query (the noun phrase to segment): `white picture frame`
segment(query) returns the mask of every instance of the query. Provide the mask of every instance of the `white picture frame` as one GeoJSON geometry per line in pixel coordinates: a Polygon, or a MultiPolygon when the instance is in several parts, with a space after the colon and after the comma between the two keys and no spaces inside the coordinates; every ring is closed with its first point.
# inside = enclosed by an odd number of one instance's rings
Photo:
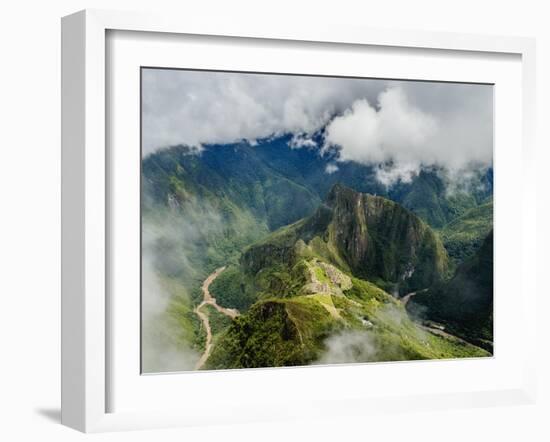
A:
{"type": "MultiPolygon", "coordinates": [[[[109,274],[109,257],[107,244],[111,241],[107,220],[112,203],[109,189],[106,121],[109,115],[106,77],[107,55],[106,35],[110,31],[132,31],[168,34],[211,36],[326,44],[375,46],[381,48],[423,49],[474,53],[480,58],[489,53],[516,55],[521,58],[521,155],[525,190],[534,173],[535,42],[526,38],[384,30],[310,25],[297,27],[281,24],[267,26],[263,23],[234,24],[180,17],[168,17],[145,14],[94,10],[86,10],[63,18],[62,25],[62,424],[86,432],[207,424],[209,420],[198,407],[196,413],[173,410],[108,412],[110,349],[108,334],[110,315],[108,298],[109,274]]],[[[245,421],[333,415],[338,414],[366,414],[373,411],[467,407],[531,402],[535,400],[535,339],[527,339],[521,357],[522,371],[521,380],[501,388],[483,389],[453,393],[443,390],[423,395],[390,395],[378,397],[336,397],[312,401],[309,408],[276,405],[261,409],[245,398],[235,398],[236,407],[218,415],[218,422],[245,421]]],[[[523,315],[517,318],[527,338],[535,334],[536,292],[533,261],[536,255],[535,224],[536,193],[521,190],[521,257],[521,307],[523,315]]],[[[207,375],[220,377],[227,376],[226,371],[207,375]]]]}

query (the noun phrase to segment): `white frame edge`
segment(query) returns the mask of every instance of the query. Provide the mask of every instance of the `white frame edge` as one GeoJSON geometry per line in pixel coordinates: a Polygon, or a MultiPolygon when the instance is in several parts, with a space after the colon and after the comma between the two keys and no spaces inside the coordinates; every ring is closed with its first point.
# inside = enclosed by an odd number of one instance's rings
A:
{"type": "MultiPolygon", "coordinates": [[[[522,58],[523,92],[523,141],[524,177],[535,181],[535,40],[529,38],[386,30],[339,26],[306,28],[252,22],[235,24],[227,21],[205,20],[137,13],[96,10],[85,10],[62,18],[62,365],[62,424],[84,432],[89,432],[192,425],[201,423],[185,421],[185,417],[176,415],[106,414],[106,350],[106,240],[106,206],[108,199],[106,194],[105,81],[105,39],[107,30],[143,31],[338,43],[519,54],[522,58]]],[[[415,398],[416,409],[431,409],[435,400],[438,408],[452,408],[530,403],[535,400],[536,387],[534,343],[529,349],[524,388],[520,390],[493,392],[479,392],[467,395],[443,395],[415,398]]],[[[523,222],[536,226],[536,193],[523,192],[523,222]]],[[[360,414],[374,411],[372,404],[354,401],[339,408],[342,414],[360,414]]],[[[396,398],[377,401],[376,410],[406,410],[396,398]]],[[[528,278],[527,286],[534,318],[536,310],[536,279],[528,278]]],[[[524,241],[524,256],[536,256],[536,243],[524,241]]],[[[537,326],[533,322],[528,332],[535,342],[537,326]]],[[[528,187],[535,182],[522,184],[528,187]]]]}
{"type": "Polygon", "coordinates": [[[62,334],[62,423],[82,431],[88,431],[105,416],[105,393],[106,389],[105,362],[105,259],[106,255],[105,202],[105,74],[105,29],[101,23],[94,22],[93,15],[83,11],[63,18],[62,23],[62,334]]]}

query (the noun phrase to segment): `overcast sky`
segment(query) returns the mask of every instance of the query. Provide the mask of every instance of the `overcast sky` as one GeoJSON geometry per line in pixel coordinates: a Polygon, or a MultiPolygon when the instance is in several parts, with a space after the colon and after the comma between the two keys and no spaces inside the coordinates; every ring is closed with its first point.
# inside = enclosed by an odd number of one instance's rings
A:
{"type": "Polygon", "coordinates": [[[142,131],[144,155],[167,146],[185,144],[200,148],[201,144],[237,142],[244,139],[253,143],[256,139],[287,133],[295,134],[295,147],[313,144],[308,136],[326,126],[324,148],[335,145],[341,147],[341,161],[351,160],[374,165],[387,164],[380,169],[379,179],[389,184],[398,179],[408,180],[422,167],[441,166],[456,175],[492,164],[493,125],[493,92],[491,86],[483,85],[291,76],[152,69],[144,69],[142,76],[142,131]]]}

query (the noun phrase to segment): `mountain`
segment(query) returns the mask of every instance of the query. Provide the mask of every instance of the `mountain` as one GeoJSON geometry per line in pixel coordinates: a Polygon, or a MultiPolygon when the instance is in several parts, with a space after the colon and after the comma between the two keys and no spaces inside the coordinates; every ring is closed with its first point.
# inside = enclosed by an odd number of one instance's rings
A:
{"type": "Polygon", "coordinates": [[[396,183],[389,191],[389,198],[399,203],[416,214],[434,228],[441,228],[464,214],[468,210],[482,204],[492,196],[493,182],[493,169],[478,172],[463,183],[454,183],[436,170],[423,170],[409,183],[396,183]]]}
{"type": "Polygon", "coordinates": [[[311,216],[275,232],[260,242],[249,247],[242,255],[241,262],[247,273],[256,273],[262,269],[285,262],[291,264],[300,256],[318,256],[358,277],[378,282],[386,288],[404,293],[414,290],[427,288],[444,277],[448,269],[447,256],[440,239],[425,222],[398,204],[381,197],[356,192],[338,183],[332,188],[324,204],[311,216]]]}
{"type": "MultiPolygon", "coordinates": [[[[319,147],[299,148],[289,148],[291,141],[290,135],[262,141],[255,147],[257,156],[271,167],[290,179],[303,185],[324,199],[334,184],[341,183],[359,192],[379,195],[397,202],[417,215],[432,227],[440,228],[462,214],[469,209],[483,203],[493,193],[493,172],[491,168],[474,174],[458,186],[449,180],[442,171],[432,168],[423,170],[409,182],[400,181],[388,187],[380,183],[376,176],[377,167],[350,161],[344,162],[338,161],[338,153],[334,151],[321,151],[319,147]],[[328,165],[335,165],[330,174],[326,172],[328,165]]],[[[323,146],[323,139],[319,134],[312,138],[317,146],[323,146]]]]}
{"type": "Polygon", "coordinates": [[[492,199],[489,202],[467,210],[464,214],[447,224],[440,230],[440,234],[449,255],[455,262],[460,263],[473,256],[480,247],[491,230],[493,225],[493,204],[492,199]]]}
{"type": "MultiPolygon", "coordinates": [[[[318,134],[313,147],[294,148],[290,135],[261,140],[254,146],[246,142],[204,146],[201,151],[178,145],[147,156],[142,162],[142,268],[145,293],[161,292],[169,301],[167,309],[146,328],[153,331],[152,348],[169,348],[179,352],[192,352],[196,361],[207,346],[207,335],[195,308],[203,301],[202,283],[216,268],[227,267],[212,283],[210,289],[221,306],[239,310],[238,318],[228,318],[208,304],[202,309],[212,323],[213,351],[204,368],[228,368],[242,366],[294,365],[349,360],[365,361],[456,357],[489,354],[455,337],[442,334],[410,319],[398,296],[433,287],[442,287],[454,264],[466,258],[453,252],[470,246],[473,254],[477,244],[467,227],[492,209],[480,207],[492,195],[492,169],[473,178],[473,190],[450,192],[450,184],[439,170],[423,170],[409,182],[399,182],[388,188],[377,180],[375,167],[350,161],[340,162],[336,151],[324,151],[318,134]],[[439,232],[452,252],[450,263],[439,232]]],[[[157,357],[157,353],[143,356],[150,361],[157,357]]]]}
{"type": "MultiPolygon", "coordinates": [[[[414,322],[410,319],[401,301],[369,282],[356,278],[321,259],[309,256],[299,258],[291,267],[277,267],[279,281],[284,281],[283,285],[265,286],[262,298],[253,303],[250,308],[235,319],[225,332],[218,336],[216,344],[204,368],[215,369],[292,366],[316,364],[472,357],[489,356],[487,352],[460,339],[414,322]]],[[[222,298],[220,291],[215,293],[219,302],[222,298]]],[[[269,276],[274,274],[272,270],[268,270],[269,276]]],[[[265,282],[265,273],[260,279],[265,282]]]]}
{"type": "Polygon", "coordinates": [[[409,318],[402,301],[376,285],[403,286],[410,290],[428,287],[441,281],[447,270],[447,257],[440,240],[427,224],[398,204],[380,197],[356,192],[342,185],[334,185],[325,202],[313,215],[280,229],[246,249],[241,256],[239,265],[228,269],[212,284],[211,291],[221,305],[242,310],[240,315],[220,337],[205,367],[210,369],[301,365],[325,363],[487,356],[485,351],[449,334],[416,323],[409,318]]]}
{"type": "Polygon", "coordinates": [[[267,224],[268,228],[272,230],[292,222],[312,212],[320,201],[318,195],[302,185],[290,179],[274,170],[257,157],[254,147],[243,143],[238,145],[229,145],[211,146],[198,153],[185,146],[179,146],[160,151],[147,157],[143,162],[142,171],[147,191],[154,201],[166,203],[171,199],[178,204],[190,199],[223,200],[251,213],[256,219],[267,224]]]}
{"type": "Polygon", "coordinates": [[[360,277],[369,278],[377,278],[387,282],[396,283],[402,291],[413,290],[429,286],[443,277],[447,270],[447,255],[441,242],[429,226],[418,217],[398,204],[382,197],[359,193],[340,185],[335,185],[327,199],[327,204],[333,210],[332,229],[335,246],[349,264],[353,273],[360,277]]]}
{"type": "Polygon", "coordinates": [[[246,207],[258,218],[267,220],[270,230],[296,221],[309,213],[325,198],[334,184],[341,183],[359,192],[382,196],[397,202],[417,215],[432,227],[440,228],[461,215],[467,210],[480,204],[492,195],[492,168],[470,178],[469,186],[465,191],[449,192],[450,183],[443,173],[435,169],[423,170],[409,182],[398,182],[389,188],[379,182],[376,176],[377,167],[350,161],[338,162],[338,151],[323,149],[323,137],[318,134],[313,138],[313,146],[298,148],[292,146],[292,136],[287,135],[261,140],[253,146],[246,142],[220,145],[206,145],[200,152],[185,146],[176,146],[161,150],[143,159],[142,172],[147,189],[154,200],[166,203],[168,195],[177,191],[169,181],[175,177],[187,196],[222,195],[241,207],[246,207]],[[290,196],[295,199],[291,205],[284,206],[290,196]]]}
{"type": "Polygon", "coordinates": [[[413,315],[420,315],[424,318],[444,324],[449,331],[487,349],[492,351],[493,333],[493,234],[492,229],[478,251],[459,266],[452,280],[442,282],[422,293],[416,294],[406,306],[413,315]]]}
{"type": "MultiPolygon", "coordinates": [[[[217,267],[237,259],[242,249],[282,226],[288,225],[312,214],[339,179],[354,190],[404,200],[416,183],[396,185],[392,193],[377,181],[374,168],[353,162],[338,162],[338,170],[330,174],[326,172],[326,166],[335,162],[335,152],[322,153],[320,148],[292,148],[290,135],[266,140],[261,140],[255,147],[245,142],[235,144],[206,146],[199,152],[186,146],[176,146],[161,150],[144,158],[142,165],[142,204],[143,230],[154,236],[157,259],[153,259],[161,274],[179,279],[183,284],[197,286],[201,278],[217,267]]],[[[437,183],[438,189],[445,187],[435,172],[424,172],[416,179],[424,181],[427,173],[431,176],[430,182],[437,183]]],[[[414,209],[420,214],[422,204],[418,203],[414,209]]],[[[200,296],[195,287],[195,295],[200,296]]]]}

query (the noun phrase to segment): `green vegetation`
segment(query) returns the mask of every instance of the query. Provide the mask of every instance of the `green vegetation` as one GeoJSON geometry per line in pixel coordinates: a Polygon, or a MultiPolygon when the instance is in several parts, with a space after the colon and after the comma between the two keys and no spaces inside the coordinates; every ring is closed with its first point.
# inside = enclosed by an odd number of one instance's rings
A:
{"type": "Polygon", "coordinates": [[[202,307],[202,309],[206,314],[208,316],[212,334],[213,334],[214,338],[226,329],[232,322],[230,318],[225,315],[221,313],[213,306],[209,304],[207,304],[202,307]]]}
{"type": "Polygon", "coordinates": [[[468,210],[481,204],[492,195],[492,169],[485,172],[479,172],[477,176],[471,178],[471,182],[465,184],[466,189],[455,188],[440,174],[435,170],[430,171],[424,170],[409,184],[395,186],[390,195],[391,199],[396,201],[416,214],[433,228],[440,228],[462,215],[468,210]]]}
{"type": "Polygon", "coordinates": [[[164,332],[169,333],[171,342],[176,345],[188,344],[193,348],[199,351],[203,350],[205,337],[198,327],[200,322],[193,311],[192,304],[192,300],[187,290],[179,283],[177,279],[159,276],[159,281],[167,299],[170,300],[165,311],[159,311],[158,315],[162,315],[164,332]]]}
{"type": "Polygon", "coordinates": [[[462,214],[467,210],[480,204],[492,195],[492,169],[481,171],[470,177],[458,186],[450,182],[443,172],[437,169],[423,170],[410,183],[398,182],[389,189],[377,180],[375,167],[353,162],[342,162],[338,164],[339,169],[330,175],[324,172],[332,157],[321,157],[316,149],[293,149],[288,147],[289,135],[274,139],[265,140],[255,147],[254,155],[278,173],[303,186],[321,199],[325,198],[335,184],[340,183],[359,192],[382,196],[398,203],[414,213],[433,228],[440,228],[462,214]]]}
{"type": "MultiPolygon", "coordinates": [[[[453,337],[437,335],[412,321],[399,301],[370,282],[351,277],[352,286],[342,294],[336,295],[325,292],[289,297],[282,295],[255,303],[246,314],[239,317],[220,337],[205,367],[211,369],[305,365],[322,362],[362,362],[488,356],[486,351],[453,337]],[[337,355],[344,350],[348,359],[339,361],[337,355]],[[348,349],[353,355],[353,360],[349,359],[348,349]],[[332,353],[336,353],[336,359],[332,359],[332,353]],[[360,337],[359,341],[355,342],[356,337],[360,337]]],[[[307,267],[313,270],[314,279],[323,274],[326,282],[331,283],[323,267],[328,264],[318,261],[307,261],[307,267]]],[[[310,286],[314,281],[310,278],[305,284],[310,286]]]]}
{"type": "MultiPolygon", "coordinates": [[[[201,286],[206,277],[221,266],[228,266],[208,288],[220,306],[239,310],[241,314],[234,321],[207,304],[202,309],[208,316],[213,336],[213,351],[204,368],[231,368],[302,365],[306,364],[487,356],[492,349],[492,255],[482,241],[492,228],[492,169],[473,178],[471,190],[450,191],[450,183],[436,170],[422,172],[409,183],[399,183],[388,190],[376,180],[374,168],[351,162],[339,162],[339,170],[329,175],[324,170],[330,160],[313,149],[289,149],[287,136],[262,141],[254,148],[246,143],[206,147],[199,154],[184,146],[161,150],[142,161],[143,266],[146,277],[154,276],[156,286],[143,289],[163,293],[167,307],[144,324],[144,334],[153,344],[193,353],[194,362],[204,350],[207,335],[194,309],[202,300],[201,286]],[[443,324],[449,332],[477,345],[471,344],[422,323],[427,319],[443,324]],[[407,306],[414,320],[396,297],[415,291],[419,291],[407,306]]],[[[161,360],[147,362],[152,371],[162,371],[161,360]]]]}
{"type": "Polygon", "coordinates": [[[432,226],[437,227],[441,227],[450,220],[464,212],[467,208],[475,206],[476,202],[474,197],[470,194],[446,195],[446,187],[441,178],[434,173],[422,172],[419,177],[413,184],[411,189],[401,202],[403,206],[414,212],[432,226]]]}
{"type": "Polygon", "coordinates": [[[316,257],[364,279],[379,279],[393,284],[402,293],[428,287],[446,276],[448,271],[447,254],[438,236],[420,219],[394,202],[376,196],[361,194],[343,186],[335,186],[327,198],[326,204],[311,216],[294,224],[283,228],[250,247],[242,254],[241,263],[248,274],[255,274],[261,269],[269,268],[280,263],[295,264],[298,257],[316,257]]]}
{"type": "Polygon", "coordinates": [[[270,367],[302,365],[313,362],[321,349],[319,345],[323,338],[328,337],[331,327],[330,318],[326,312],[317,302],[302,297],[289,299],[277,299],[259,302],[252,307],[249,313],[238,318],[225,334],[220,339],[207,363],[207,368],[225,368],[270,367]]]}
{"type": "Polygon", "coordinates": [[[256,291],[251,286],[251,282],[249,278],[241,273],[239,267],[235,266],[230,266],[216,278],[210,286],[210,291],[217,301],[219,305],[229,308],[233,308],[242,311],[247,310],[257,299],[256,291]]]}
{"type": "MultiPolygon", "coordinates": [[[[191,297],[182,284],[176,279],[158,275],[159,288],[163,294],[161,298],[156,300],[156,305],[148,305],[142,312],[142,341],[145,345],[142,355],[142,368],[145,372],[168,371],[175,371],[185,369],[192,369],[194,365],[194,358],[198,359],[198,355],[204,350],[206,336],[199,319],[193,311],[191,297]]],[[[157,292],[154,296],[160,296],[157,292]]]]}
{"type": "Polygon", "coordinates": [[[416,315],[421,315],[444,324],[450,332],[491,351],[493,339],[493,235],[491,231],[476,254],[468,259],[458,268],[454,277],[449,281],[437,284],[426,292],[417,294],[408,305],[409,310],[416,315]]]}
{"type": "Polygon", "coordinates": [[[445,246],[449,254],[457,263],[461,263],[474,254],[481,246],[485,238],[492,229],[493,223],[493,200],[474,208],[468,210],[462,215],[444,226],[440,233],[445,246]]]}

